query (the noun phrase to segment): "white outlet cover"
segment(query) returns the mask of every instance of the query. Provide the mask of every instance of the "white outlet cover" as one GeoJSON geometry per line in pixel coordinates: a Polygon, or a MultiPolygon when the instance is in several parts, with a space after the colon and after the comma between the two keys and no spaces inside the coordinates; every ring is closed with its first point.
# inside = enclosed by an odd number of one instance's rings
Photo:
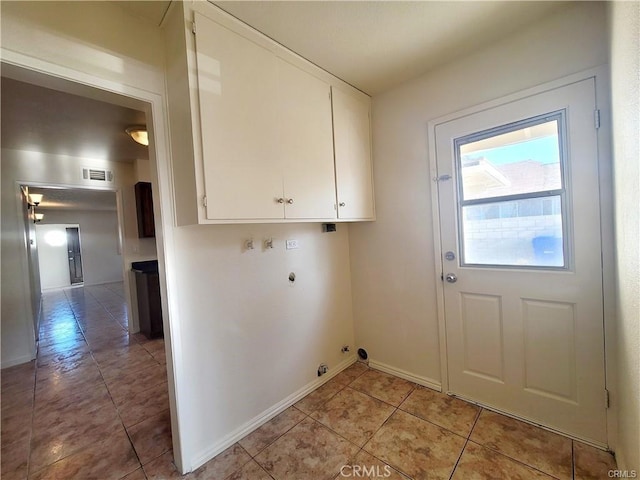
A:
{"type": "Polygon", "coordinates": [[[297,239],[289,239],[291,240],[286,240],[286,248],[287,250],[292,249],[297,249],[299,248],[299,244],[297,239]]]}

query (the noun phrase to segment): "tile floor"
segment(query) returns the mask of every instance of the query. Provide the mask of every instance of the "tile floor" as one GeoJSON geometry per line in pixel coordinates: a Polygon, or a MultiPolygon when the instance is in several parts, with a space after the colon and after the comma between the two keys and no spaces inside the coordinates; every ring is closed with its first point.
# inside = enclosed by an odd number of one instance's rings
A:
{"type": "Polygon", "coordinates": [[[171,441],[164,341],[160,339],[149,341],[143,335],[129,336],[122,282],[100,286],[74,288],[48,293],[43,296],[43,319],[40,326],[39,349],[36,361],[2,370],[1,375],[2,412],[1,433],[1,475],[3,480],[18,479],[119,479],[139,469],[143,479],[141,465],[171,450],[171,441]]]}
{"type": "Polygon", "coordinates": [[[572,480],[609,478],[608,471],[615,468],[615,460],[608,453],[439,393],[356,363],[194,472],[182,477],[175,469],[172,457],[163,341],[128,336],[121,283],[103,286],[72,289],[46,295],[40,349],[37,361],[2,371],[2,479],[137,479],[296,480],[338,480],[342,478],[397,479],[549,479],[572,480]]]}

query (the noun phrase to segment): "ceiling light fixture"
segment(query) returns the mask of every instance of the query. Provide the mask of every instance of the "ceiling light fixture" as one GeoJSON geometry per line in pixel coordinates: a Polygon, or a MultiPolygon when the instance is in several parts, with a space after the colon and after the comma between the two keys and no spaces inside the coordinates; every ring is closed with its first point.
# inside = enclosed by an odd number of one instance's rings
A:
{"type": "Polygon", "coordinates": [[[131,126],[126,128],[125,132],[136,142],[142,145],[147,146],[149,145],[148,134],[148,130],[147,132],[146,126],[131,126]]]}

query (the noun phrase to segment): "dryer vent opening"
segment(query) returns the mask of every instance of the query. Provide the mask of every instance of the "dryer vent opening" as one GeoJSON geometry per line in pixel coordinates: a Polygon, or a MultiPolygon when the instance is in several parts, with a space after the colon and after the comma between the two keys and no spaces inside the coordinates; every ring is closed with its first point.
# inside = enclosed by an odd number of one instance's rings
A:
{"type": "Polygon", "coordinates": [[[366,350],[362,348],[359,348],[357,352],[360,359],[364,361],[368,360],[368,354],[366,350]]]}

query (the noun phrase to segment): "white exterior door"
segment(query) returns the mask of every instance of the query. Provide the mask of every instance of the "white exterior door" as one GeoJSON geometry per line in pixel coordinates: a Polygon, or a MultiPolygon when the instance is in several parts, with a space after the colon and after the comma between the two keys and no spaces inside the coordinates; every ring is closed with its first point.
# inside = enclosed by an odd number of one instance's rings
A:
{"type": "Polygon", "coordinates": [[[596,129],[594,121],[595,103],[594,79],[587,79],[436,125],[435,130],[447,353],[448,386],[451,393],[601,445],[606,445],[606,412],[599,188],[596,129]]]}

